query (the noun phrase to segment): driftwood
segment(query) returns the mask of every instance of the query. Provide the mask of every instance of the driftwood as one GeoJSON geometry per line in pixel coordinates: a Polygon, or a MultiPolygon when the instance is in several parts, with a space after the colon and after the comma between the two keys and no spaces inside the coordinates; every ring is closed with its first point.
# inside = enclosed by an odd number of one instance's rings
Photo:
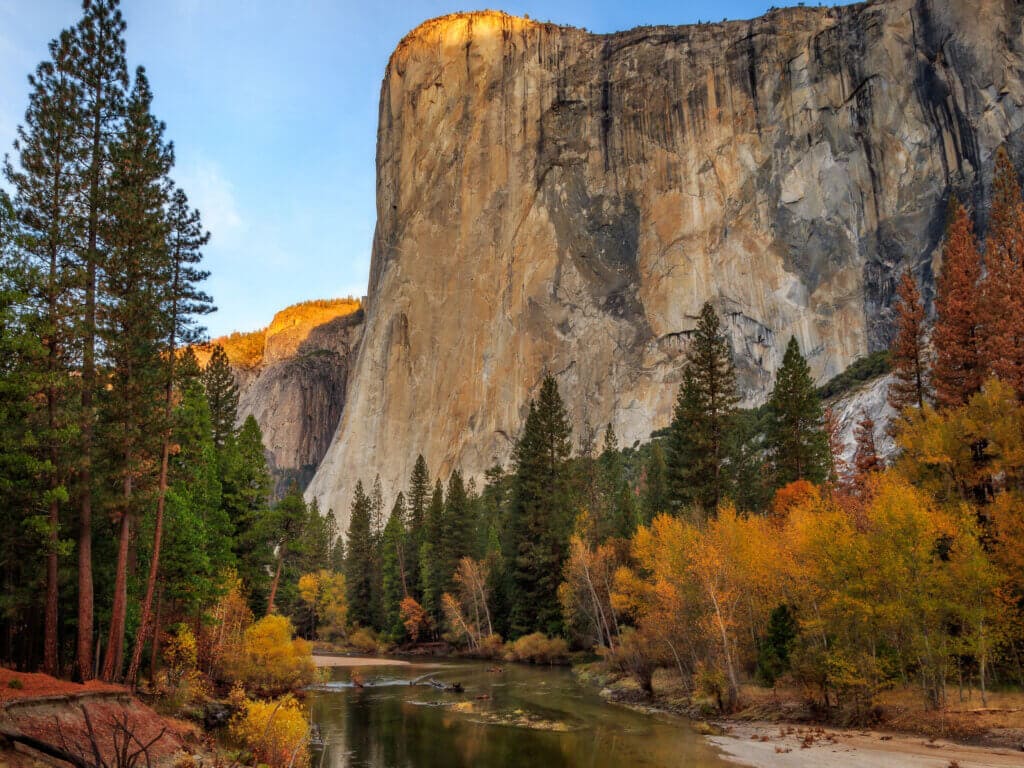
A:
{"type": "Polygon", "coordinates": [[[411,686],[419,685],[428,686],[445,692],[464,693],[464,687],[459,681],[451,684],[446,684],[433,678],[436,673],[429,673],[409,682],[411,686]]]}

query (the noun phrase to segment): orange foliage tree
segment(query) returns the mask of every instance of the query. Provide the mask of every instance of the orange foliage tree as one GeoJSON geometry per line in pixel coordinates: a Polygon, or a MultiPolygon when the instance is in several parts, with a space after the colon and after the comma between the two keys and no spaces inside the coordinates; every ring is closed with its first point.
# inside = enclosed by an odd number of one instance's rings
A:
{"type": "Polygon", "coordinates": [[[897,317],[896,324],[897,332],[890,351],[893,380],[888,392],[888,403],[900,414],[910,406],[923,410],[926,398],[925,385],[926,366],[924,308],[916,282],[909,272],[902,275],[897,290],[898,300],[896,306],[897,317]]]}
{"type": "Polygon", "coordinates": [[[978,344],[979,311],[978,306],[978,289],[981,272],[981,263],[972,223],[967,211],[954,197],[950,203],[942,270],[937,280],[936,317],[932,338],[935,354],[932,377],[937,403],[943,407],[956,407],[966,402],[969,397],[980,389],[982,381],[978,344]]]}
{"type": "Polygon", "coordinates": [[[986,274],[981,286],[984,310],[981,355],[985,371],[1000,378],[1012,386],[1020,398],[1024,398],[1024,203],[1016,171],[1005,148],[997,150],[993,186],[993,204],[985,250],[986,274]]]}

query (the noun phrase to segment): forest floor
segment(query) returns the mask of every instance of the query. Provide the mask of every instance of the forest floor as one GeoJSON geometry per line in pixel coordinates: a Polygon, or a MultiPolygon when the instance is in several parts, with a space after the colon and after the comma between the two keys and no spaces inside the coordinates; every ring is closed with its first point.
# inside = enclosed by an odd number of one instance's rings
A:
{"type": "Polygon", "coordinates": [[[596,664],[578,670],[582,679],[601,686],[605,698],[641,710],[670,712],[712,722],[697,725],[733,762],[758,768],[829,765],[838,768],[896,768],[903,765],[915,768],[994,768],[1024,765],[1024,692],[990,692],[983,708],[978,691],[964,692],[963,701],[955,688],[949,692],[951,701],[943,711],[927,711],[917,689],[886,691],[877,700],[878,721],[872,728],[838,727],[825,721],[807,705],[806,698],[799,689],[746,687],[740,692],[745,707],[727,719],[711,713],[710,702],[694,702],[678,682],[678,676],[661,669],[654,675],[654,698],[647,698],[631,678],[606,676],[596,664]]]}
{"type": "Polygon", "coordinates": [[[132,734],[133,750],[146,743],[154,766],[170,765],[188,743],[196,743],[200,735],[196,726],[176,719],[162,716],[134,697],[123,687],[93,681],[85,685],[59,680],[43,674],[25,673],[0,668],[0,765],[6,764],[10,768],[27,768],[40,765],[40,753],[14,741],[2,734],[19,734],[40,740],[74,756],[91,759],[92,741],[107,758],[113,753],[116,742],[132,734]]]}

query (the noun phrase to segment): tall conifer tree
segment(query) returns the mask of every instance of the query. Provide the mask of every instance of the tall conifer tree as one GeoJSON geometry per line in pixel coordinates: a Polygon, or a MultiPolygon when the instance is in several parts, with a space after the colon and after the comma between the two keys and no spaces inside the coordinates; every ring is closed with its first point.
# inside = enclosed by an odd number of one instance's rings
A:
{"type": "Polygon", "coordinates": [[[890,351],[893,380],[888,393],[888,403],[900,414],[910,407],[915,407],[923,413],[926,396],[926,369],[927,365],[925,343],[924,308],[915,280],[909,272],[901,277],[897,291],[897,332],[890,351]]]}
{"type": "Polygon", "coordinates": [[[935,358],[932,368],[932,379],[938,406],[949,408],[959,407],[981,388],[982,374],[979,352],[979,318],[978,291],[981,274],[981,262],[971,220],[965,209],[955,197],[950,200],[942,267],[936,285],[936,318],[932,336],[935,358]]]}
{"type": "Polygon", "coordinates": [[[24,125],[19,127],[15,147],[20,165],[5,164],[5,174],[14,190],[14,208],[22,256],[38,281],[29,299],[36,315],[31,327],[45,345],[45,354],[31,358],[39,390],[39,406],[28,413],[39,445],[38,458],[44,462],[36,507],[46,508],[46,517],[39,527],[45,531],[45,586],[43,670],[51,674],[58,674],[58,569],[60,510],[67,500],[72,467],[66,447],[71,435],[73,391],[68,373],[78,350],[79,329],[73,319],[80,279],[73,260],[80,233],[81,166],[82,154],[76,135],[81,119],[81,92],[73,77],[74,43],[69,32],[50,43],[51,60],[41,63],[29,80],[31,90],[24,125]]]}
{"type": "Polygon", "coordinates": [[[719,503],[726,496],[728,489],[726,450],[738,400],[736,392],[736,380],[730,344],[723,332],[718,317],[710,303],[704,303],[686,356],[681,385],[667,442],[668,485],[674,512],[693,505],[704,515],[715,514],[719,503]]]}
{"type": "Polygon", "coordinates": [[[770,419],[767,434],[767,446],[773,463],[775,484],[780,487],[800,479],[816,483],[823,483],[829,474],[829,447],[828,436],[823,425],[823,414],[819,396],[812,380],[809,367],[802,355],[796,338],[791,336],[769,400],[770,419]]]}
{"type": "Polygon", "coordinates": [[[402,600],[409,595],[408,586],[408,577],[405,569],[408,538],[405,522],[406,514],[404,495],[400,492],[396,498],[383,533],[381,548],[382,574],[382,597],[383,629],[395,640],[402,638],[405,633],[400,607],[402,600]]]}
{"type": "Polygon", "coordinates": [[[144,467],[156,451],[151,437],[163,431],[163,409],[159,407],[164,381],[163,349],[160,342],[167,319],[162,298],[166,288],[168,228],[165,213],[169,190],[168,172],[174,160],[170,147],[163,141],[164,126],[151,115],[152,94],[143,68],[138,68],[128,106],[124,131],[110,148],[113,170],[109,183],[108,216],[100,233],[109,247],[101,286],[104,296],[99,328],[103,346],[112,366],[111,386],[104,392],[104,419],[120,495],[117,505],[118,553],[111,621],[103,667],[104,680],[120,679],[122,672],[127,601],[128,558],[134,520],[141,511],[137,499],[144,467]]]}
{"type": "Polygon", "coordinates": [[[77,664],[79,675],[86,680],[92,676],[92,654],[94,619],[94,596],[92,550],[93,470],[94,432],[96,417],[94,401],[100,390],[97,366],[98,309],[100,304],[99,287],[108,248],[101,234],[112,197],[107,189],[114,166],[110,161],[110,150],[125,118],[125,98],[129,83],[124,41],[125,25],[117,0],[83,0],[83,16],[72,32],[74,55],[73,72],[80,95],[77,140],[81,153],[84,230],[78,246],[78,262],[84,282],[79,320],[82,337],[81,368],[80,451],[77,490],[79,513],[78,561],[78,619],[77,664]]]}
{"type": "Polygon", "coordinates": [[[419,453],[410,477],[407,499],[407,512],[409,539],[406,556],[406,571],[409,576],[409,591],[419,602],[422,598],[418,577],[420,549],[424,542],[425,518],[431,492],[430,476],[424,457],[419,453]]]}
{"type": "Polygon", "coordinates": [[[545,376],[538,399],[531,402],[523,432],[514,452],[515,471],[505,551],[510,553],[514,587],[511,609],[511,629],[516,635],[536,631],[557,634],[561,627],[561,614],[557,595],[573,514],[568,461],[571,449],[571,432],[567,415],[554,378],[545,376]]]}
{"type": "Polygon", "coordinates": [[[234,430],[234,422],[237,417],[238,389],[227,355],[222,345],[215,344],[204,372],[204,383],[213,422],[214,442],[218,449],[222,448],[234,430]]]}
{"type": "Polygon", "coordinates": [[[375,614],[373,603],[373,580],[374,552],[372,528],[372,500],[365,491],[361,479],[355,486],[347,537],[345,569],[349,619],[355,624],[364,627],[372,627],[375,614]]]}
{"type": "Polygon", "coordinates": [[[994,375],[1014,388],[1019,398],[1024,399],[1024,202],[1018,177],[1005,147],[1000,147],[996,154],[993,188],[993,203],[985,250],[986,273],[981,285],[983,314],[981,318],[982,333],[980,349],[982,366],[986,375],[994,375]]]}
{"type": "Polygon", "coordinates": [[[164,365],[163,396],[163,417],[159,474],[152,549],[140,622],[126,679],[134,687],[141,661],[142,649],[151,631],[152,607],[159,567],[164,513],[168,486],[173,419],[175,368],[180,344],[189,346],[200,340],[203,329],[196,327],[196,317],[213,310],[211,300],[197,285],[210,275],[196,266],[202,259],[201,248],[209,241],[209,235],[203,230],[198,212],[190,209],[185,193],[178,188],[171,197],[167,213],[167,238],[160,290],[160,308],[162,315],[162,354],[164,365]]]}

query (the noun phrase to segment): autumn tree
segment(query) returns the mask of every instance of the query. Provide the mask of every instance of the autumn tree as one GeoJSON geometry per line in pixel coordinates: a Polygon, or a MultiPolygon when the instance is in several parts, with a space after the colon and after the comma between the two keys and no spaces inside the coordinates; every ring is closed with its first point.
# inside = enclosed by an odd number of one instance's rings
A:
{"type": "Polygon", "coordinates": [[[1012,386],[1020,397],[1024,399],[1024,202],[1017,173],[1004,146],[997,149],[993,183],[993,203],[985,247],[985,275],[979,287],[982,305],[980,349],[981,365],[987,374],[997,376],[1012,386]]]}
{"type": "Polygon", "coordinates": [[[981,262],[971,220],[964,206],[954,196],[950,202],[944,248],[942,269],[936,282],[936,318],[932,336],[935,358],[932,368],[932,377],[937,405],[941,407],[955,407],[963,404],[980,389],[983,377],[979,354],[979,321],[978,290],[981,274],[981,262]]]}
{"type": "Polygon", "coordinates": [[[865,489],[871,475],[881,470],[882,464],[876,450],[875,435],[875,423],[866,412],[862,413],[854,432],[856,445],[854,456],[854,484],[861,489],[865,489]]]}
{"type": "Polygon", "coordinates": [[[916,407],[919,412],[923,411],[926,398],[926,368],[927,364],[925,342],[924,308],[916,282],[908,271],[900,279],[897,290],[896,319],[896,334],[890,352],[893,379],[888,392],[888,403],[900,414],[910,407],[916,407]]]}

